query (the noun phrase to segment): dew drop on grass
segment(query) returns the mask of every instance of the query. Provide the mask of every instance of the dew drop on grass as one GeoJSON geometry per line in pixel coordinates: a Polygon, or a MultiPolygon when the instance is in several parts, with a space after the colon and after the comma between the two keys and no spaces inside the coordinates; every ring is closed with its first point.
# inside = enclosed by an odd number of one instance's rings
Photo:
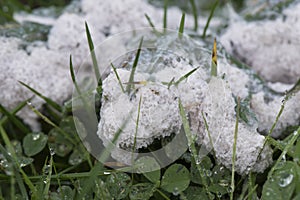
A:
{"type": "Polygon", "coordinates": [[[179,195],[179,191],[178,187],[175,187],[173,190],[172,194],[176,196],[179,195]]]}
{"type": "Polygon", "coordinates": [[[210,170],[206,170],[206,176],[209,177],[213,174],[212,173],[210,170]]]}
{"type": "Polygon", "coordinates": [[[34,134],[32,139],[35,141],[39,139],[40,138],[40,134],[39,133],[35,133],[37,134],[34,134]]]}
{"type": "Polygon", "coordinates": [[[104,170],[104,175],[110,175],[112,173],[108,172],[105,172],[104,170]]]}
{"type": "Polygon", "coordinates": [[[55,154],[55,149],[50,147],[49,149],[51,157],[52,156],[56,155],[55,154]]]}
{"type": "Polygon", "coordinates": [[[294,177],[293,174],[283,174],[281,178],[279,180],[278,185],[281,187],[285,187],[292,183],[294,177]]]}
{"type": "Polygon", "coordinates": [[[48,174],[50,170],[51,166],[49,165],[45,165],[43,170],[44,174],[48,174]]]}

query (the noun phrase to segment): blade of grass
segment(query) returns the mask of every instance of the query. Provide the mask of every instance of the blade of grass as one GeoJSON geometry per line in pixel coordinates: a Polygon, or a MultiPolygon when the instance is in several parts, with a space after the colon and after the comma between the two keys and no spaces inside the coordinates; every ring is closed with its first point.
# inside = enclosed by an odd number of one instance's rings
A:
{"type": "Polygon", "coordinates": [[[155,27],[155,26],[152,21],[150,17],[145,13],[146,14],[144,14],[149,24],[152,28],[155,33],[157,33],[158,32],[155,27]]]}
{"type": "Polygon", "coordinates": [[[22,132],[27,133],[31,132],[29,128],[24,125],[15,115],[11,113],[7,110],[0,104],[0,112],[4,114],[12,123],[16,125],[16,127],[18,127],[22,132]]]}
{"type": "Polygon", "coordinates": [[[205,116],[204,115],[203,111],[201,112],[202,116],[203,120],[204,120],[205,128],[207,132],[209,137],[210,145],[211,145],[214,158],[216,161],[216,157],[215,150],[213,144],[213,143],[209,129],[209,127],[205,116]]]}
{"type": "Polygon", "coordinates": [[[99,84],[97,85],[102,87],[102,83],[101,76],[99,69],[99,68],[96,56],[93,42],[89,29],[87,22],[85,22],[85,24],[86,34],[89,46],[90,51],[93,64],[93,67],[96,79],[98,83],[99,84]]]}
{"type": "Polygon", "coordinates": [[[268,179],[270,179],[274,172],[277,168],[279,164],[282,160],[283,158],[287,153],[289,149],[293,147],[293,145],[297,140],[300,135],[300,127],[295,131],[293,132],[293,136],[288,142],[284,149],[275,163],[274,166],[273,166],[268,174],[268,179]]]}
{"type": "Polygon", "coordinates": [[[277,115],[275,120],[273,124],[272,125],[271,129],[269,130],[268,134],[265,138],[263,145],[257,157],[257,159],[259,159],[264,148],[267,143],[270,139],[268,138],[270,138],[273,131],[276,126],[281,115],[282,114],[285,107],[285,103],[287,102],[288,98],[287,96],[286,96],[281,105],[281,107],[278,114],[277,115]]]}
{"type": "MultiPolygon", "coordinates": [[[[136,145],[136,141],[138,130],[139,125],[140,113],[141,104],[142,100],[142,96],[140,96],[140,98],[138,106],[138,110],[136,122],[135,132],[134,137],[134,141],[132,149],[132,166],[134,162],[134,157],[133,155],[135,151],[136,145]]],[[[133,179],[134,177],[134,173],[132,173],[132,181],[135,179],[133,179]]]]}
{"type": "Polygon", "coordinates": [[[84,185],[77,199],[83,199],[84,195],[94,186],[94,183],[98,175],[99,171],[103,171],[103,164],[101,163],[105,163],[105,162],[109,156],[114,147],[119,137],[129,120],[129,117],[127,117],[126,120],[121,126],[115,134],[113,139],[112,140],[104,150],[101,154],[99,159],[97,159],[101,162],[99,162],[91,169],[89,178],[86,180],[84,185]]]}
{"type": "Polygon", "coordinates": [[[190,0],[191,5],[194,19],[194,31],[196,32],[198,29],[198,15],[196,5],[194,0],[190,0]]]}
{"type": "MultiPolygon", "coordinates": [[[[143,41],[143,36],[140,41],[139,45],[135,58],[132,68],[131,73],[129,79],[128,83],[129,81],[129,83],[134,82],[134,76],[136,69],[139,59],[142,45],[143,41]]],[[[133,84],[129,84],[128,86],[127,84],[126,90],[129,95],[132,87],[134,90],[134,86],[133,84]]]]}
{"type": "Polygon", "coordinates": [[[67,138],[65,139],[68,139],[72,144],[76,146],[77,145],[78,145],[76,140],[75,140],[69,136],[66,132],[54,123],[47,117],[41,113],[29,102],[27,102],[27,104],[31,110],[44,120],[44,121],[55,128],[61,133],[63,133],[61,134],[67,138]]]}
{"type": "Polygon", "coordinates": [[[211,10],[210,14],[208,18],[202,34],[202,38],[205,38],[206,37],[206,33],[209,26],[211,20],[214,14],[216,8],[219,2],[219,0],[217,0],[214,4],[211,10]]]}
{"type": "MultiPolygon", "coordinates": [[[[14,115],[19,111],[24,108],[27,104],[27,101],[29,101],[33,98],[30,98],[26,100],[17,105],[12,111],[11,114],[14,115]]],[[[8,118],[7,116],[3,116],[0,120],[0,124],[4,124],[8,119],[8,118]]]]}
{"type": "Polygon", "coordinates": [[[125,91],[122,83],[116,69],[114,65],[113,64],[112,62],[111,65],[116,76],[119,84],[123,93],[125,93],[125,91]]]}
{"type": "Polygon", "coordinates": [[[163,22],[163,26],[164,32],[166,32],[167,24],[167,14],[168,4],[168,0],[164,0],[164,9],[163,22]]]}
{"type": "Polygon", "coordinates": [[[186,79],[197,70],[200,68],[198,67],[196,68],[195,68],[189,72],[178,79],[174,84],[176,86],[178,86],[180,82],[181,82],[186,79]]]}
{"type": "Polygon", "coordinates": [[[235,180],[234,182],[235,168],[236,152],[237,141],[238,133],[239,116],[240,104],[240,99],[238,96],[237,103],[236,120],[234,134],[233,148],[232,161],[232,167],[231,184],[230,188],[231,186],[230,200],[233,200],[233,197],[235,189],[235,180]]]}
{"type": "MultiPolygon", "coordinates": [[[[21,193],[23,197],[27,200],[29,199],[28,196],[23,180],[20,175],[18,171],[15,169],[17,169],[15,165],[13,165],[13,170],[11,175],[9,176],[10,178],[10,181],[12,181],[11,179],[12,179],[16,180],[19,187],[21,193]]],[[[12,155],[9,155],[7,151],[1,143],[0,146],[0,151],[4,156],[7,160],[13,163],[15,163],[11,156],[12,155]]],[[[12,190],[15,190],[14,184],[11,183],[12,190]]],[[[15,195],[15,193],[16,192],[11,191],[11,197],[15,195]],[[13,192],[14,194],[12,194],[13,192]]]]}
{"type": "Polygon", "coordinates": [[[187,116],[184,109],[180,99],[179,100],[179,108],[180,114],[182,121],[183,127],[188,141],[188,145],[190,149],[192,154],[192,158],[193,158],[196,164],[196,166],[202,180],[202,182],[205,188],[205,190],[209,198],[210,199],[212,200],[212,196],[211,196],[209,191],[207,182],[204,176],[205,173],[204,172],[202,167],[201,166],[201,161],[200,163],[198,162],[196,146],[195,145],[188,121],[187,116]]]}
{"type": "MultiPolygon", "coordinates": [[[[51,181],[52,170],[53,162],[53,157],[54,156],[50,155],[50,159],[48,167],[46,162],[44,166],[45,168],[49,168],[48,175],[47,175],[45,180],[44,180],[45,185],[43,193],[43,197],[48,197],[50,187],[51,181]]],[[[45,171],[44,174],[45,176],[45,171]]]]}
{"type": "Polygon", "coordinates": [[[181,19],[180,23],[179,30],[178,34],[179,38],[182,38],[184,32],[185,20],[185,13],[183,13],[181,19]]]}
{"type": "Polygon", "coordinates": [[[37,192],[36,189],[33,184],[30,180],[29,178],[20,166],[15,152],[13,146],[10,141],[8,136],[1,123],[0,125],[0,133],[6,146],[7,146],[8,151],[10,154],[15,164],[15,166],[19,171],[22,175],[25,182],[33,194],[37,192]]]}
{"type": "Polygon", "coordinates": [[[18,81],[20,84],[24,86],[35,94],[41,98],[52,107],[57,110],[57,111],[62,112],[62,107],[58,104],[52,100],[50,98],[46,97],[34,89],[28,85],[21,81],[18,81]]]}

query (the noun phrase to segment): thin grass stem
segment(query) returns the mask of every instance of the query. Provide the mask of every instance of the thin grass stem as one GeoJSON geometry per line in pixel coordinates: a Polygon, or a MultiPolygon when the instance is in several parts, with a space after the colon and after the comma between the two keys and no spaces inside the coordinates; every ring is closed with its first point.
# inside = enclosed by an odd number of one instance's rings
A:
{"type": "Polygon", "coordinates": [[[238,135],[239,116],[240,104],[240,99],[238,96],[237,103],[236,120],[234,134],[233,148],[232,161],[232,166],[231,183],[231,187],[230,200],[233,200],[233,197],[235,189],[235,180],[234,182],[235,168],[236,152],[237,141],[238,135]]]}
{"type": "Polygon", "coordinates": [[[219,0],[217,0],[214,4],[211,10],[210,14],[208,18],[202,34],[202,38],[205,38],[206,37],[206,33],[209,26],[211,20],[214,14],[216,8],[219,2],[219,0]]]}
{"type": "Polygon", "coordinates": [[[198,29],[198,15],[196,5],[194,0],[190,0],[191,5],[194,19],[194,31],[196,32],[198,29]]]}
{"type": "Polygon", "coordinates": [[[93,64],[93,67],[96,79],[98,83],[97,85],[102,87],[102,81],[100,72],[97,59],[96,57],[94,45],[90,32],[87,22],[85,22],[86,35],[87,37],[89,47],[90,51],[93,64]]]}

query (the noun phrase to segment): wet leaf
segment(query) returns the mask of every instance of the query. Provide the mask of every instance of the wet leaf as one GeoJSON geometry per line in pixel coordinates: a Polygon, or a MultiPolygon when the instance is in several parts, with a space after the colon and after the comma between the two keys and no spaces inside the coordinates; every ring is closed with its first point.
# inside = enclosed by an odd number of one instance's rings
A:
{"type": "Polygon", "coordinates": [[[23,142],[24,153],[28,156],[33,156],[37,154],[42,151],[45,147],[47,143],[48,137],[43,133],[41,132],[37,132],[39,133],[32,133],[28,134],[24,137],[23,142]]]}
{"type": "Polygon", "coordinates": [[[22,156],[17,158],[18,160],[18,164],[19,162],[20,167],[24,167],[32,163],[34,160],[33,158],[30,158],[22,156]]]}
{"type": "Polygon", "coordinates": [[[73,147],[72,143],[64,136],[61,133],[58,129],[54,128],[49,133],[49,137],[48,144],[49,148],[53,150],[55,154],[56,154],[59,156],[64,157],[72,151],[73,147]]]}
{"type": "Polygon", "coordinates": [[[150,183],[140,183],[132,186],[130,191],[129,196],[131,200],[147,200],[151,198],[156,189],[155,185],[154,185],[150,183]]]}
{"type": "Polygon", "coordinates": [[[175,194],[173,195],[178,195],[179,193],[183,191],[189,186],[190,180],[190,175],[188,169],[184,166],[180,164],[174,164],[168,168],[164,174],[162,178],[161,184],[161,188],[168,192],[175,194]]]}
{"type": "MultiPolygon", "coordinates": [[[[203,184],[200,174],[199,170],[198,169],[194,160],[192,160],[191,165],[190,172],[191,170],[191,181],[198,184],[203,184]]],[[[211,173],[210,169],[212,165],[211,161],[209,157],[205,156],[202,160],[200,164],[201,164],[201,168],[205,169],[203,170],[205,171],[212,174],[212,171],[211,173]]],[[[205,176],[207,178],[206,182],[208,182],[208,178],[205,176]]]]}
{"type": "Polygon", "coordinates": [[[187,200],[207,200],[208,198],[204,189],[200,187],[192,186],[191,186],[187,188],[184,192],[186,196],[187,200]]]}
{"type": "Polygon", "coordinates": [[[130,190],[131,184],[132,184],[131,181],[130,176],[125,173],[112,173],[112,174],[108,176],[106,180],[106,184],[107,188],[111,195],[114,199],[121,199],[125,198],[128,194],[130,190]]]}
{"type": "Polygon", "coordinates": [[[76,148],[76,150],[75,148],[70,156],[68,161],[70,165],[75,165],[79,164],[85,160],[85,157],[84,152],[81,151],[76,148]]]}
{"type": "Polygon", "coordinates": [[[299,183],[298,179],[296,171],[297,171],[297,164],[293,162],[289,161],[286,162],[281,164],[279,168],[275,170],[273,174],[266,182],[263,187],[262,195],[262,199],[270,199],[274,200],[287,199],[291,199],[292,196],[295,189],[296,183],[299,183]]]}
{"type": "Polygon", "coordinates": [[[94,192],[96,197],[100,199],[111,200],[113,199],[110,194],[104,181],[99,178],[95,183],[95,187],[93,189],[94,192]]]}
{"type": "Polygon", "coordinates": [[[139,158],[136,162],[136,163],[138,166],[137,172],[139,173],[143,173],[144,176],[153,183],[156,183],[160,181],[161,172],[160,171],[160,167],[158,163],[153,157],[146,156],[139,158]]]}
{"type": "Polygon", "coordinates": [[[62,186],[58,189],[59,195],[61,198],[61,199],[65,200],[70,199],[74,199],[74,192],[71,187],[67,186],[62,186]]]}

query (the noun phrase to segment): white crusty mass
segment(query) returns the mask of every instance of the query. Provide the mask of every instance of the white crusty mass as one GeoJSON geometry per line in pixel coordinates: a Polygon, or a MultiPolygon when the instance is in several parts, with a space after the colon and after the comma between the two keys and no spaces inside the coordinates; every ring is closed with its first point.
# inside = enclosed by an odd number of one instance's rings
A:
{"type": "MultiPolygon", "coordinates": [[[[24,44],[20,39],[0,37],[0,67],[1,71],[0,76],[0,100],[1,104],[9,109],[13,108],[23,101],[34,95],[32,92],[20,85],[17,81],[22,81],[29,85],[44,95],[56,101],[61,103],[72,94],[72,87],[69,70],[69,55],[73,54],[73,64],[76,70],[82,64],[91,64],[85,30],[85,20],[90,26],[90,30],[96,47],[98,45],[110,35],[136,28],[149,26],[144,14],[146,13],[153,18],[155,22],[162,21],[163,9],[154,8],[145,1],[136,0],[116,1],[100,1],[82,0],[78,5],[78,9],[68,9],[59,17],[56,20],[48,18],[51,22],[52,27],[48,36],[48,41],[35,45],[24,44]],[[27,45],[26,49],[22,49],[27,45]]],[[[35,130],[39,129],[36,120],[36,116],[26,108],[17,114],[35,130]]],[[[169,28],[177,28],[182,13],[179,9],[173,8],[169,10],[168,18],[169,28]]],[[[16,14],[16,19],[21,22],[31,19],[36,22],[37,15],[34,19],[29,16],[16,14]]],[[[32,102],[37,108],[41,108],[43,101],[37,99],[32,102]]],[[[114,49],[121,49],[125,44],[123,43],[115,45],[114,49]]],[[[187,16],[190,24],[192,24],[192,16],[187,16]]],[[[100,58],[104,53],[96,51],[100,58]]]]}
{"type": "Polygon", "coordinates": [[[236,56],[254,68],[256,72],[268,81],[273,82],[294,83],[300,78],[300,59],[299,55],[300,49],[300,41],[299,37],[300,27],[300,3],[292,5],[288,8],[275,20],[265,20],[249,22],[243,21],[236,21],[232,22],[227,30],[221,37],[221,42],[225,47],[227,51],[236,56]]]}
{"type": "MultiPolygon", "coordinates": [[[[168,90],[168,85],[162,83],[168,82],[174,78],[175,82],[183,76],[195,68],[183,59],[175,56],[168,56],[164,57],[168,62],[160,62],[160,69],[151,74],[137,70],[135,78],[135,82],[150,80],[146,85],[139,84],[135,85],[137,91],[134,96],[123,93],[115,74],[112,72],[103,82],[103,88],[102,107],[100,110],[100,120],[98,128],[98,133],[99,137],[105,140],[103,145],[107,145],[107,141],[112,141],[115,134],[125,121],[129,118],[126,126],[120,136],[116,149],[112,152],[112,156],[119,161],[129,164],[132,158],[130,153],[134,144],[134,136],[136,132],[136,122],[140,97],[141,99],[140,119],[138,127],[135,150],[142,147],[146,147],[153,142],[153,138],[160,138],[171,135],[173,133],[178,134],[181,127],[181,120],[178,107],[178,98],[180,98],[188,116],[190,122],[192,133],[198,135],[197,143],[202,144],[208,149],[211,149],[211,144],[203,122],[202,112],[205,113],[206,119],[208,123],[214,148],[218,161],[230,169],[232,162],[232,157],[233,139],[236,115],[235,110],[236,104],[232,95],[233,93],[228,82],[220,78],[215,78],[204,80],[206,76],[206,68],[202,66],[198,66],[197,70],[177,85],[173,83],[168,90]],[[120,149],[127,149],[127,154],[120,149]]],[[[239,174],[246,174],[251,170],[258,172],[263,172],[269,165],[272,161],[272,149],[267,145],[258,159],[258,155],[262,148],[264,141],[264,137],[257,132],[257,126],[249,126],[241,121],[238,132],[237,149],[236,169],[239,174]]],[[[128,82],[130,71],[126,69],[117,69],[122,82],[128,82]]],[[[222,64],[226,64],[226,59],[220,59],[222,64]]],[[[142,69],[147,69],[147,66],[143,66],[142,69]]],[[[227,62],[228,68],[231,66],[227,62]]]]}
{"type": "MultiPolygon", "coordinates": [[[[200,137],[198,143],[203,144],[211,149],[211,143],[218,161],[228,168],[231,168],[232,164],[234,134],[236,121],[236,114],[235,110],[236,104],[229,86],[228,83],[220,78],[212,77],[209,83],[207,92],[201,106],[201,110],[207,122],[209,133],[204,125],[200,126],[200,137]]],[[[263,172],[272,162],[272,149],[267,145],[262,152],[259,159],[258,157],[259,153],[262,149],[264,143],[265,137],[259,134],[256,126],[250,126],[240,121],[238,127],[237,139],[236,154],[235,169],[240,174],[246,174],[250,172],[250,170],[257,172],[263,172]]],[[[202,113],[198,113],[198,119],[202,125],[204,123],[202,113]]]]}

